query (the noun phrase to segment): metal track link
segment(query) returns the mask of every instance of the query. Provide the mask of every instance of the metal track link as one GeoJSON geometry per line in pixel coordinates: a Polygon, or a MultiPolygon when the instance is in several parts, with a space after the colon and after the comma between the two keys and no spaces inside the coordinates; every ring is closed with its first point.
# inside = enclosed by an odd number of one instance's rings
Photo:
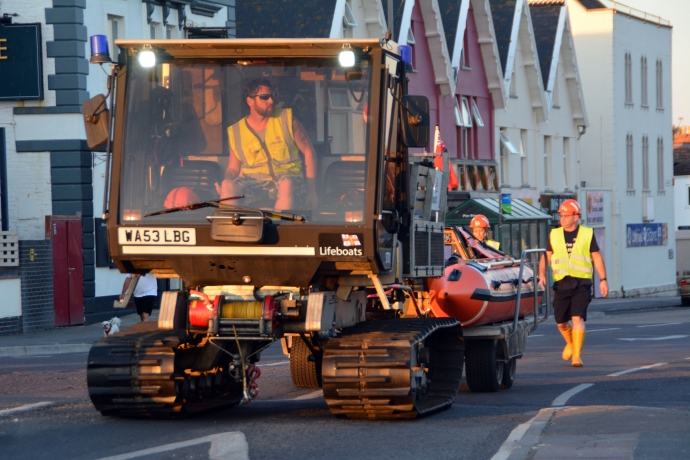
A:
{"type": "Polygon", "coordinates": [[[222,380],[219,372],[193,377],[175,371],[175,350],[184,340],[184,331],[159,331],[155,322],[138,324],[115,335],[104,338],[95,343],[90,350],[87,365],[87,383],[90,397],[95,407],[104,415],[153,418],[174,417],[213,409],[230,404],[236,404],[242,397],[242,388],[233,388],[222,380]]]}
{"type": "Polygon", "coordinates": [[[352,418],[385,419],[412,418],[433,413],[450,407],[454,401],[458,391],[462,374],[464,351],[464,343],[459,321],[454,318],[429,319],[425,318],[367,321],[346,330],[341,337],[330,339],[324,349],[322,378],[325,399],[332,413],[352,418]]]}

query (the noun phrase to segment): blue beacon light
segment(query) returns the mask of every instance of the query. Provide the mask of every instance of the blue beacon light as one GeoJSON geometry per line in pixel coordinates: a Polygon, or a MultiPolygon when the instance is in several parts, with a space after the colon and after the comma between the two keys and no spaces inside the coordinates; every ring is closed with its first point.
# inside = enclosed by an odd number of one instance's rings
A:
{"type": "Polygon", "coordinates": [[[93,64],[97,64],[110,63],[111,61],[109,54],[108,45],[108,40],[106,35],[94,35],[90,37],[91,54],[90,63],[93,64]]]}
{"type": "Polygon", "coordinates": [[[406,65],[406,67],[408,70],[412,68],[412,50],[411,46],[405,45],[400,45],[399,48],[401,59],[406,65]]]}

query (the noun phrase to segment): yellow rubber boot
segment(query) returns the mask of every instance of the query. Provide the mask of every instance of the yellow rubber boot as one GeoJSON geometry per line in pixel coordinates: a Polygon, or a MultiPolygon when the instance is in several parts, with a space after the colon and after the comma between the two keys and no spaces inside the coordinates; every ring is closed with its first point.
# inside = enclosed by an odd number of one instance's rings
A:
{"type": "Polygon", "coordinates": [[[584,367],[581,359],[581,353],[585,338],[586,334],[585,330],[573,330],[572,333],[573,348],[572,357],[572,367],[584,367]]]}
{"type": "Polygon", "coordinates": [[[559,328],[559,330],[566,342],[566,345],[562,353],[562,359],[567,361],[571,359],[572,355],[573,343],[572,332],[572,328],[568,328],[568,329],[564,331],[559,328]]]}

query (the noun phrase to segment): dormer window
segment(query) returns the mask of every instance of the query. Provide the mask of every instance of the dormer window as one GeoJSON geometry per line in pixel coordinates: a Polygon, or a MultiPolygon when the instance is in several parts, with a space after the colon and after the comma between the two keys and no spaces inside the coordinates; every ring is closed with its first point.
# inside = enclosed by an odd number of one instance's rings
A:
{"type": "Polygon", "coordinates": [[[345,2],[345,5],[343,17],[343,38],[353,38],[353,28],[357,26],[357,23],[355,19],[354,14],[350,6],[349,2],[345,2]]]}

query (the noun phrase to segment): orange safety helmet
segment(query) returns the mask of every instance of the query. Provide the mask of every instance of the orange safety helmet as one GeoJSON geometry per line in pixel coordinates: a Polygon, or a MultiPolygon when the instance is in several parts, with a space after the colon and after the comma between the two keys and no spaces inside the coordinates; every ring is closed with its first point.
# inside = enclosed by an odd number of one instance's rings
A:
{"type": "Polygon", "coordinates": [[[165,200],[164,205],[167,209],[184,206],[188,204],[200,201],[198,196],[196,192],[190,188],[186,187],[178,187],[171,190],[167,196],[165,200]]]}
{"type": "Polygon", "coordinates": [[[470,226],[472,229],[477,228],[489,228],[490,226],[489,220],[483,215],[480,214],[473,217],[470,223],[470,226]]]}
{"type": "Polygon", "coordinates": [[[573,199],[567,199],[563,201],[558,210],[558,214],[570,214],[581,215],[582,213],[581,208],[577,201],[573,199]]]}

